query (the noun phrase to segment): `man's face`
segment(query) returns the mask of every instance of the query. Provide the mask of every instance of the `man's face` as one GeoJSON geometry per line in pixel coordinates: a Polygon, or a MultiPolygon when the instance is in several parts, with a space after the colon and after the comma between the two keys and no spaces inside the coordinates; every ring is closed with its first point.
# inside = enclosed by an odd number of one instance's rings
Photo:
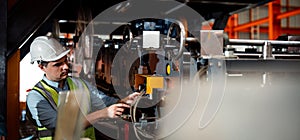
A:
{"type": "Polygon", "coordinates": [[[62,80],[66,78],[67,78],[69,69],[67,57],[66,56],[56,61],[49,62],[47,66],[41,66],[41,69],[46,73],[46,77],[50,80],[54,81],[58,81],[57,82],[62,80]]]}

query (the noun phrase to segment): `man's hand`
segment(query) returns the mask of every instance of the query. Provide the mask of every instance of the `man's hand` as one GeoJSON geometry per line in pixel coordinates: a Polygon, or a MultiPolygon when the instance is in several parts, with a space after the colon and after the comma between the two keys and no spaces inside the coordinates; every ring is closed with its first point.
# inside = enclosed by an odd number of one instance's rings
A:
{"type": "Polygon", "coordinates": [[[114,104],[108,107],[107,108],[107,114],[109,118],[118,118],[121,114],[122,116],[122,114],[124,110],[124,108],[129,108],[130,106],[126,104],[122,103],[116,103],[118,104],[114,104]]]}
{"type": "Polygon", "coordinates": [[[131,105],[133,103],[134,103],[137,97],[143,93],[135,92],[131,94],[121,100],[121,102],[131,105]]]}
{"type": "Polygon", "coordinates": [[[130,106],[126,104],[122,103],[117,103],[103,109],[99,110],[96,111],[89,114],[88,113],[86,117],[86,121],[84,123],[84,127],[86,128],[92,124],[93,124],[99,120],[101,119],[110,118],[118,118],[123,112],[125,108],[129,108],[130,106]]]}

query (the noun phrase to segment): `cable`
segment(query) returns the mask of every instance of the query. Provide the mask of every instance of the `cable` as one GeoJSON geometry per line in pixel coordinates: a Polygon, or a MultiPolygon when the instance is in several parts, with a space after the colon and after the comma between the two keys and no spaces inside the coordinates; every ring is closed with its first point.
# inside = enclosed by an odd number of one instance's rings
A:
{"type": "Polygon", "coordinates": [[[141,93],[143,93],[139,95],[134,103],[131,105],[130,110],[131,120],[134,125],[133,124],[134,132],[138,140],[142,140],[141,139],[138,134],[135,124],[136,124],[136,119],[135,114],[136,116],[136,111],[137,105],[140,100],[145,93],[145,90],[142,90],[141,93]]]}
{"type": "Polygon", "coordinates": [[[144,91],[146,90],[142,90],[141,93],[137,98],[134,104],[134,105],[131,106],[133,107],[129,108],[133,110],[129,112],[132,114],[130,114],[132,119],[133,119],[134,124],[136,121],[137,123],[136,116],[136,112],[137,106],[143,95],[145,95],[146,92],[144,91]]]}

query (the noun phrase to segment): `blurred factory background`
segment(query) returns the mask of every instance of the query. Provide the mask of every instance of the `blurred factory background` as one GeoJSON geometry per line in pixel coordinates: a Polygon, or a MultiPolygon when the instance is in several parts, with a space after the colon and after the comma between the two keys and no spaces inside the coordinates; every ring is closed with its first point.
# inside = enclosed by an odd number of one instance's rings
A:
{"type": "Polygon", "coordinates": [[[22,139],[31,135],[32,127],[28,126],[24,112],[27,93],[41,78],[43,74],[36,66],[30,64],[29,47],[35,37],[43,35],[51,35],[57,38],[65,47],[77,51],[87,50],[91,53],[85,56],[70,56],[70,62],[74,62],[70,76],[81,76],[97,85],[98,89],[113,97],[118,90],[127,91],[136,88],[137,84],[150,84],[142,83],[148,79],[158,82],[162,79],[177,83],[174,89],[161,83],[147,94],[160,102],[141,114],[155,115],[149,120],[139,116],[130,117],[141,117],[134,121],[141,131],[150,131],[151,137],[142,133],[138,134],[116,130],[117,136],[113,139],[231,139],[247,140],[254,139],[283,139],[296,140],[300,139],[300,114],[299,110],[300,104],[300,0],[294,0],[154,0],[101,0],[0,0],[0,89],[0,140],[9,140],[22,139]],[[154,7],[159,2],[159,7],[151,9],[150,16],[127,21],[144,9],[136,6],[153,3],[154,7]],[[157,93],[161,94],[162,90],[166,91],[181,92],[161,98],[154,95],[157,93]],[[91,47],[77,47],[86,45],[81,36],[90,37],[91,47]],[[124,72],[115,71],[114,67],[117,63],[124,68],[124,72]],[[192,88],[188,86],[190,81],[197,79],[196,86],[192,88]],[[133,62],[122,62],[130,56],[136,56],[133,62]],[[94,64],[86,60],[81,60],[77,58],[95,58],[94,64]],[[161,126],[155,131],[156,137],[151,133],[156,126],[161,126]],[[126,55],[115,58],[120,52],[126,55]],[[166,18],[159,15],[164,10],[166,18]],[[183,123],[176,124],[170,125],[174,121],[183,123]],[[180,20],[174,20],[169,17],[176,17],[180,20]],[[149,123],[151,128],[143,127],[149,123]],[[130,83],[121,83],[125,79],[130,83]],[[190,105],[181,105],[181,101],[190,105]],[[152,126],[154,122],[161,125],[152,126]],[[189,10],[180,13],[185,8],[189,10]]]}

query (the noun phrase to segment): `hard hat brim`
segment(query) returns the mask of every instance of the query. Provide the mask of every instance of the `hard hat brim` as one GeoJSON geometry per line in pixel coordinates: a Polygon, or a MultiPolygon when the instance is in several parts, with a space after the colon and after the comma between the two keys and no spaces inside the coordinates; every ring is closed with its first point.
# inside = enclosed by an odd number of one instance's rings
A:
{"type": "Polygon", "coordinates": [[[56,57],[51,59],[47,59],[43,61],[49,62],[50,61],[54,61],[58,60],[67,55],[70,51],[69,49],[67,50],[66,50],[62,53],[56,57]]]}
{"type": "MultiPolygon", "coordinates": [[[[42,61],[49,62],[58,60],[67,55],[70,51],[68,48],[67,50],[66,50],[59,55],[54,58],[50,59],[45,59],[42,61]]],[[[34,61],[35,61],[37,60],[32,60],[31,62],[33,65],[34,61]]]]}

